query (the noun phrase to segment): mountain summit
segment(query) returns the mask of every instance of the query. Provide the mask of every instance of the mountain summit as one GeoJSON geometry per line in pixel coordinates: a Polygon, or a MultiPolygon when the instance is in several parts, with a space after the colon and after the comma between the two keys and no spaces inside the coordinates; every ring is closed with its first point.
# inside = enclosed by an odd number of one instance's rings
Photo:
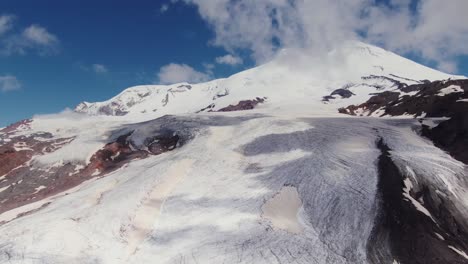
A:
{"type": "Polygon", "coordinates": [[[206,83],[194,84],[182,83],[171,85],[149,85],[132,87],[125,90],[115,97],[103,102],[95,103],[83,102],[76,107],[75,111],[95,115],[123,115],[142,116],[147,115],[151,117],[169,114],[195,113],[201,111],[216,111],[244,100],[251,100],[257,98],[267,98],[266,106],[277,107],[281,105],[299,106],[306,108],[308,112],[314,112],[318,114],[336,112],[337,108],[352,104],[365,102],[370,97],[370,93],[381,91],[391,91],[406,85],[419,84],[428,81],[463,78],[463,76],[448,75],[426,67],[404,58],[396,54],[377,47],[359,42],[350,42],[324,55],[320,55],[303,50],[283,50],[271,61],[263,65],[242,72],[225,79],[214,80],[206,83]],[[322,104],[323,98],[338,90],[336,96],[332,96],[334,100],[327,100],[328,104],[322,104]],[[346,95],[340,95],[339,90],[346,90],[346,95]]]}

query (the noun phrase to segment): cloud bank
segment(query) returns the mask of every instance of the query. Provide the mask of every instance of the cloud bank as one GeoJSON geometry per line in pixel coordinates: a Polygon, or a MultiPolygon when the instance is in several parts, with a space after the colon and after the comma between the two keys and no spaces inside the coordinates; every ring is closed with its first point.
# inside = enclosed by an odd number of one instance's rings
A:
{"type": "Polygon", "coordinates": [[[213,44],[225,48],[230,54],[239,49],[250,50],[254,59],[260,63],[272,57],[278,49],[286,47],[306,48],[311,52],[322,53],[335,47],[346,40],[359,40],[381,46],[401,54],[414,54],[428,61],[436,62],[440,68],[451,71],[456,71],[456,57],[462,55],[468,55],[468,17],[465,12],[468,8],[468,1],[464,0],[381,0],[260,0],[256,1],[246,0],[178,0],[183,3],[196,6],[200,15],[212,28],[215,33],[213,44]]]}

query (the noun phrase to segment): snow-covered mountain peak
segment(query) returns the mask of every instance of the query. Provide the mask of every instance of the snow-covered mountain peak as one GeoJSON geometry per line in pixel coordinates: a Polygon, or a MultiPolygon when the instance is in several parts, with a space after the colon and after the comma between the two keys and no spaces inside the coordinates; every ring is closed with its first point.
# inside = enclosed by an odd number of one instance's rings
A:
{"type": "Polygon", "coordinates": [[[335,112],[340,107],[364,101],[370,97],[370,93],[384,89],[395,89],[398,82],[407,85],[419,83],[423,80],[437,80],[462,77],[445,74],[421,65],[393,53],[377,47],[359,42],[347,42],[340,47],[327,53],[319,54],[305,50],[293,49],[286,49],[279,52],[275,58],[267,63],[225,78],[197,84],[181,83],[170,85],[147,85],[128,88],[118,95],[106,101],[94,103],[83,102],[76,107],[76,111],[94,115],[131,115],[152,118],[166,114],[191,113],[202,111],[216,111],[230,105],[234,105],[240,101],[258,98],[268,98],[263,107],[308,105],[309,110],[317,114],[335,112]],[[323,97],[327,96],[335,90],[341,88],[348,89],[354,96],[345,100],[335,100],[326,104],[322,102],[323,97]]]}

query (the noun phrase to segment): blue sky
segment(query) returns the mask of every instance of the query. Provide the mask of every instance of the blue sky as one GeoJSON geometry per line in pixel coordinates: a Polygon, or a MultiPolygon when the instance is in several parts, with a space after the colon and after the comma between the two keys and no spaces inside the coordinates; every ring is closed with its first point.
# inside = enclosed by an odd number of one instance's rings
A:
{"type": "MultiPolygon", "coordinates": [[[[193,5],[160,0],[140,0],[136,2],[125,0],[86,0],[74,1],[52,0],[1,0],[0,5],[0,17],[9,16],[9,28],[2,33],[0,18],[0,82],[12,77],[16,78],[4,92],[0,87],[0,127],[35,114],[58,112],[68,107],[72,108],[81,101],[102,101],[114,96],[125,88],[136,85],[164,82],[157,74],[165,66],[172,64],[184,64],[191,68],[182,68],[196,71],[196,80],[224,77],[253,66],[260,61],[259,57],[269,53],[268,47],[259,45],[253,41],[262,30],[250,32],[251,28],[233,27],[244,18],[232,13],[230,20],[209,12],[212,6],[229,0],[216,2],[191,0],[193,5]],[[230,51],[235,56],[219,60],[230,51]],[[219,31],[225,29],[227,33],[219,31]]],[[[415,54],[411,58],[428,66],[447,65],[452,69],[454,56],[458,64],[457,73],[468,75],[468,60],[456,53],[450,54],[452,60],[448,63],[433,52],[442,48],[427,47],[427,51],[405,50],[404,54],[415,54]]],[[[271,36],[266,28],[264,38],[270,38],[275,42],[288,42],[287,35],[273,27],[271,36]]],[[[388,39],[372,38],[397,51],[400,47],[388,39]]],[[[254,11],[265,9],[259,2],[243,4],[254,11]]],[[[245,17],[255,28],[256,20],[262,16],[252,12],[253,16],[245,17]]],[[[386,0],[379,4],[391,5],[392,1],[401,2],[405,0],[386,0]]],[[[321,22],[328,26],[331,22],[325,19],[316,22],[319,27],[321,22]]],[[[302,33],[307,35],[307,20],[300,20],[306,30],[302,33]]],[[[450,36],[455,41],[459,41],[463,35],[450,36]]],[[[413,0],[411,6],[412,13],[418,1],[413,0]]],[[[400,7],[392,7],[391,11],[400,12],[400,7]]],[[[389,31],[395,36],[395,31],[392,27],[389,31]]],[[[405,47],[419,44],[407,43],[405,47]]],[[[468,32],[462,27],[459,32],[468,32]]],[[[169,76],[166,82],[174,80],[169,76]]],[[[321,10],[318,5],[313,10],[321,10]]]]}
{"type": "MultiPolygon", "coordinates": [[[[0,5],[0,14],[11,14],[15,16],[14,29],[20,31],[33,23],[45,28],[59,39],[59,44],[53,54],[42,55],[32,50],[24,54],[0,55],[0,75],[14,75],[21,82],[21,89],[7,92],[0,92],[0,126],[40,113],[58,112],[68,107],[73,107],[81,101],[101,101],[110,98],[129,86],[156,82],[159,68],[169,63],[184,63],[203,70],[205,64],[213,64],[215,58],[227,54],[224,50],[208,44],[209,40],[213,38],[213,33],[199,16],[193,6],[181,5],[172,6],[164,13],[160,12],[162,1],[138,0],[138,7],[125,0],[114,0],[96,1],[86,0],[74,1],[52,0],[43,1],[29,0],[1,0],[0,5]],[[99,73],[93,70],[93,64],[103,65],[108,71],[99,73]]],[[[226,76],[241,70],[247,66],[230,66],[218,65],[214,72],[214,77],[226,76]]]]}

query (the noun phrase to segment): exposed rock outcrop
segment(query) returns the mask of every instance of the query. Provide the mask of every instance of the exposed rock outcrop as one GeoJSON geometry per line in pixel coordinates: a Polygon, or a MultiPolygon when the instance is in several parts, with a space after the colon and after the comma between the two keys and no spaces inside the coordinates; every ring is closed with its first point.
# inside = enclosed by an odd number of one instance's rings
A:
{"type": "Polygon", "coordinates": [[[433,186],[418,186],[421,191],[417,192],[412,188],[411,180],[404,174],[393,160],[389,148],[381,138],[377,144],[381,152],[378,163],[379,177],[378,187],[380,199],[380,212],[368,246],[369,257],[371,263],[381,263],[389,256],[401,264],[452,263],[467,263],[466,259],[451,248],[467,249],[468,245],[466,239],[468,235],[467,231],[459,221],[463,221],[463,216],[457,214],[451,206],[449,201],[435,193],[433,186]]]}
{"type": "Polygon", "coordinates": [[[226,107],[219,109],[218,112],[227,112],[234,111],[251,110],[255,108],[258,104],[263,103],[265,102],[266,98],[262,98],[258,97],[256,99],[252,100],[243,100],[238,103],[239,104],[234,105],[230,105],[226,107]]]}
{"type": "Polygon", "coordinates": [[[151,155],[159,155],[173,150],[180,145],[180,137],[176,132],[167,130],[154,131],[154,136],[150,136],[144,139],[142,144],[137,144],[130,138],[133,131],[128,132],[112,140],[91,156],[87,164],[69,162],[49,165],[43,165],[34,163],[34,157],[53,152],[70,143],[75,138],[53,138],[53,134],[45,133],[36,133],[26,136],[15,134],[21,126],[29,124],[24,121],[8,127],[2,130],[0,149],[0,187],[0,213],[61,193],[90,179],[103,176],[127,164],[132,160],[145,158],[151,155]]]}
{"type": "Polygon", "coordinates": [[[464,100],[468,98],[468,80],[456,80],[438,81],[427,83],[418,84],[402,87],[392,92],[387,92],[377,93],[366,102],[359,105],[351,105],[347,107],[339,109],[340,113],[352,115],[375,115],[378,109],[377,116],[394,116],[407,115],[431,117],[449,117],[462,112],[468,110],[468,103],[464,100]]]}
{"type": "Polygon", "coordinates": [[[425,80],[418,84],[401,87],[398,91],[377,93],[366,102],[359,105],[353,105],[337,110],[341,113],[350,115],[387,116],[397,116],[406,115],[424,117],[446,117],[451,119],[442,122],[437,126],[433,128],[427,126],[423,126],[422,134],[430,139],[439,147],[447,151],[455,158],[463,162],[468,164],[468,79],[450,80],[430,82],[425,80]]]}
{"type": "Polygon", "coordinates": [[[39,156],[53,152],[70,143],[75,138],[52,138],[52,135],[48,133],[34,133],[30,135],[14,135],[15,129],[10,129],[9,135],[1,137],[4,141],[0,147],[0,189],[4,190],[0,192],[0,213],[28,203],[39,200],[54,193],[52,190],[60,183],[62,178],[72,172],[76,168],[70,164],[56,164],[48,168],[32,165],[33,157],[39,156]]]}
{"type": "Polygon", "coordinates": [[[437,146],[447,151],[456,159],[468,164],[468,113],[458,113],[450,119],[442,122],[434,128],[431,128],[427,126],[423,126],[422,134],[427,137],[431,139],[437,146]]]}
{"type": "Polygon", "coordinates": [[[349,98],[355,94],[351,92],[351,91],[345,88],[341,88],[334,91],[329,95],[328,96],[324,96],[322,101],[326,102],[333,99],[336,99],[336,96],[340,96],[342,98],[349,98]]]}
{"type": "Polygon", "coordinates": [[[353,105],[346,108],[342,108],[338,109],[339,113],[354,115],[358,115],[363,112],[373,113],[387,105],[399,99],[399,92],[391,92],[387,91],[380,93],[376,94],[373,96],[366,102],[358,106],[353,105]]]}
{"type": "Polygon", "coordinates": [[[30,119],[26,119],[12,124],[0,130],[0,133],[2,133],[6,134],[15,132],[19,130],[29,129],[28,128],[30,127],[30,123],[33,121],[30,119]]]}

